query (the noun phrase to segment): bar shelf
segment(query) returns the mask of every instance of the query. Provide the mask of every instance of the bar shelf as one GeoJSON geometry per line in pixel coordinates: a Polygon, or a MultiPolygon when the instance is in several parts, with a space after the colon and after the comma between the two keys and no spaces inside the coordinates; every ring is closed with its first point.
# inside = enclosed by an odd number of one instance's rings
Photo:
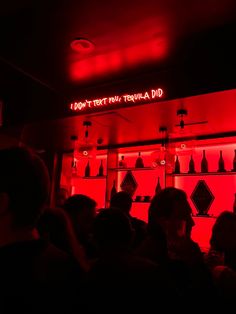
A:
{"type": "Polygon", "coordinates": [[[214,175],[219,175],[217,176],[226,175],[236,175],[236,172],[234,171],[227,171],[223,172],[209,172],[205,173],[201,172],[193,173],[181,173],[177,174],[175,173],[165,174],[168,176],[204,176],[209,175],[207,176],[214,175]]]}
{"type": "Polygon", "coordinates": [[[133,203],[145,203],[143,204],[147,203],[145,204],[150,203],[152,202],[150,201],[137,201],[133,200],[133,203]]]}
{"type": "Polygon", "coordinates": [[[74,174],[72,176],[73,178],[84,179],[104,179],[108,176],[97,176],[99,175],[93,176],[95,175],[91,176],[82,176],[74,174]]]}
{"type": "Polygon", "coordinates": [[[130,167],[122,168],[116,167],[118,168],[109,168],[109,170],[114,171],[130,171],[128,170],[133,171],[143,171],[150,170],[154,170],[157,168],[150,167],[146,167],[140,168],[130,167]]]}
{"type": "Polygon", "coordinates": [[[107,177],[105,176],[100,176],[96,175],[98,176],[83,176],[80,178],[85,179],[104,179],[107,177]]]}
{"type": "Polygon", "coordinates": [[[204,215],[192,214],[192,217],[197,218],[217,218],[217,216],[211,214],[207,215],[204,215]]]}

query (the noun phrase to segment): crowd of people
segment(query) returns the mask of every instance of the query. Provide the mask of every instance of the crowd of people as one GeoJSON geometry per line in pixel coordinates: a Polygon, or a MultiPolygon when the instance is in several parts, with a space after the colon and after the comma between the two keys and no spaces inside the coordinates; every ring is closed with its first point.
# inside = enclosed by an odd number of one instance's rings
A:
{"type": "Polygon", "coordinates": [[[223,211],[213,226],[209,252],[204,254],[198,244],[191,239],[191,231],[194,226],[191,209],[185,191],[172,187],[165,188],[155,195],[151,201],[147,223],[131,216],[132,197],[124,191],[118,192],[111,198],[109,208],[97,209],[97,201],[83,194],[70,195],[55,208],[47,207],[50,190],[50,180],[46,166],[38,156],[26,148],[16,147],[0,150],[0,313],[79,313],[91,313],[136,312],[153,313],[165,309],[165,312],[171,309],[189,311],[188,303],[194,308],[200,308],[226,306],[234,302],[236,295],[236,216],[233,212],[223,211]]]}

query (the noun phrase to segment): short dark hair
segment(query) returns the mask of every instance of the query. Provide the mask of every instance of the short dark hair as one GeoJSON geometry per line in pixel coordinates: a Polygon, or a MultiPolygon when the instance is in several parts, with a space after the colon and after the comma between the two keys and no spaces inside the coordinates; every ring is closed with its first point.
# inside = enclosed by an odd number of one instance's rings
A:
{"type": "Polygon", "coordinates": [[[74,195],[66,199],[64,203],[63,207],[67,212],[68,214],[72,214],[78,212],[86,210],[93,210],[96,206],[97,205],[96,201],[89,197],[89,196],[82,194],[74,194],[74,195]]]}
{"type": "Polygon", "coordinates": [[[219,251],[224,252],[235,250],[236,250],[236,216],[234,212],[226,211],[224,211],[220,213],[220,214],[217,218],[212,228],[212,232],[210,240],[211,247],[215,250],[219,251]]]}
{"type": "Polygon", "coordinates": [[[0,192],[4,192],[8,194],[10,203],[9,204],[9,210],[14,214],[14,222],[16,227],[27,226],[35,226],[39,217],[48,198],[50,189],[50,181],[48,171],[45,164],[40,157],[27,148],[19,147],[12,147],[4,150],[0,150],[0,192]]]}
{"type": "Polygon", "coordinates": [[[192,210],[188,201],[186,193],[182,190],[174,187],[167,187],[159,192],[158,194],[154,196],[149,207],[148,216],[149,214],[148,222],[148,226],[149,230],[156,227],[156,218],[162,218],[168,220],[174,218],[186,221],[188,229],[192,227],[194,223],[191,216],[192,210]]]}
{"type": "Polygon", "coordinates": [[[125,213],[129,213],[131,209],[132,205],[132,198],[129,193],[128,193],[124,191],[120,191],[120,192],[115,193],[112,197],[110,201],[110,207],[117,208],[125,212],[125,213]]]}
{"type": "Polygon", "coordinates": [[[119,209],[115,208],[110,208],[102,211],[96,216],[94,223],[94,235],[97,242],[100,247],[114,248],[121,246],[121,247],[129,245],[132,239],[133,231],[131,223],[129,217],[123,212],[119,209]]]}
{"type": "Polygon", "coordinates": [[[154,212],[156,216],[167,219],[171,218],[175,215],[175,218],[183,219],[185,220],[190,215],[192,211],[190,205],[188,203],[187,198],[186,192],[182,190],[177,188],[171,187],[169,187],[164,189],[152,199],[149,209],[150,213],[154,212]],[[183,205],[189,205],[189,206],[181,206],[183,205]],[[176,210],[177,205],[178,206],[178,210],[176,210]]]}

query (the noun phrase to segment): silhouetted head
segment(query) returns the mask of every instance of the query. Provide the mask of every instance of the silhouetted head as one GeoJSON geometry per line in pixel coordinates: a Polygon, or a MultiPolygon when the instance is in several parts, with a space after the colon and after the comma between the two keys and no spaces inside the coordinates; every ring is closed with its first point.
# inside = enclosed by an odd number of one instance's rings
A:
{"type": "Polygon", "coordinates": [[[69,249],[70,249],[69,242],[69,232],[71,232],[70,227],[70,222],[69,218],[64,210],[60,208],[46,208],[40,218],[37,225],[37,228],[41,237],[47,240],[52,243],[57,247],[69,253],[71,253],[69,249]]]}
{"type": "Polygon", "coordinates": [[[124,191],[120,191],[120,192],[115,193],[112,197],[110,201],[110,207],[117,208],[121,210],[127,214],[129,214],[132,206],[132,198],[128,193],[124,191]]]}
{"type": "Polygon", "coordinates": [[[235,213],[228,211],[224,211],[218,216],[212,229],[212,233],[210,241],[211,248],[216,251],[220,252],[224,254],[224,264],[228,266],[236,271],[236,217],[235,213]]]}
{"type": "Polygon", "coordinates": [[[70,217],[74,226],[76,230],[75,230],[77,234],[79,233],[86,234],[91,232],[92,227],[93,223],[96,213],[96,205],[97,205],[96,201],[89,197],[85,195],[81,194],[75,194],[67,199],[65,202],[63,207],[70,217]]]}
{"type": "Polygon", "coordinates": [[[232,212],[228,211],[224,211],[218,216],[212,229],[212,233],[210,241],[211,247],[215,250],[222,252],[228,251],[231,250],[235,250],[236,252],[236,215],[232,212]]]}
{"type": "Polygon", "coordinates": [[[96,216],[94,224],[94,233],[95,239],[98,245],[102,249],[113,250],[125,248],[129,247],[131,243],[133,235],[133,230],[130,222],[129,217],[120,210],[115,208],[108,208],[110,209],[103,210],[96,216]]]}
{"type": "Polygon", "coordinates": [[[151,202],[149,209],[149,218],[148,225],[149,231],[155,230],[157,222],[167,226],[171,221],[173,227],[176,223],[176,228],[180,228],[177,232],[182,232],[186,233],[186,235],[190,236],[191,230],[194,224],[194,222],[191,215],[192,211],[185,192],[183,190],[172,187],[169,187],[161,190],[159,194],[155,195],[151,202]],[[181,228],[186,229],[184,230],[180,230],[181,228]]]}
{"type": "Polygon", "coordinates": [[[0,151],[0,219],[6,214],[12,215],[13,221],[13,226],[16,228],[29,227],[34,227],[41,213],[49,195],[49,188],[50,184],[48,171],[44,163],[40,158],[40,157],[25,148],[20,147],[8,148],[0,151]]]}

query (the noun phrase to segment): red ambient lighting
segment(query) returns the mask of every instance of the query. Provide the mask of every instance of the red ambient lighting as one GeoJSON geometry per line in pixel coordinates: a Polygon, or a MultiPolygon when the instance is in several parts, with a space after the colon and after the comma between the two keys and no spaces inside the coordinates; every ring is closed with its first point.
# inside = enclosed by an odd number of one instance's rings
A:
{"type": "Polygon", "coordinates": [[[73,111],[79,111],[89,109],[106,106],[106,105],[110,105],[126,103],[139,103],[144,101],[157,99],[162,97],[164,93],[162,89],[158,88],[159,89],[152,89],[152,90],[141,93],[129,94],[125,94],[120,96],[116,96],[100,98],[91,100],[87,100],[76,102],[71,103],[69,108],[73,111]]]}

